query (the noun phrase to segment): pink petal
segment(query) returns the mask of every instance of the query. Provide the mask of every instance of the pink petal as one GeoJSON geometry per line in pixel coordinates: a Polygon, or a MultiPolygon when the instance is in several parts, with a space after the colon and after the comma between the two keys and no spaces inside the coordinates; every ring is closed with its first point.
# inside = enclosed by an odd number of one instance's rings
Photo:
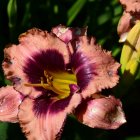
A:
{"type": "Polygon", "coordinates": [[[90,99],[86,100],[79,105],[75,113],[78,119],[78,120],[87,125],[93,128],[111,129],[116,129],[122,125],[122,124],[126,122],[124,114],[122,110],[122,106],[120,101],[119,100],[114,98],[113,96],[110,96],[108,97],[96,99],[90,99]]]}
{"type": "Polygon", "coordinates": [[[13,123],[18,122],[17,113],[18,115],[18,108],[22,101],[22,96],[15,90],[14,90],[12,86],[6,86],[8,87],[4,87],[0,88],[0,121],[13,122],[13,123]]]}
{"type": "Polygon", "coordinates": [[[120,2],[124,8],[124,11],[122,16],[119,22],[117,30],[119,35],[120,35],[120,40],[118,41],[123,42],[126,40],[127,34],[130,30],[140,19],[140,0],[120,0],[120,2]]]}
{"type": "Polygon", "coordinates": [[[121,4],[124,6],[126,11],[129,12],[133,13],[136,12],[140,12],[140,0],[120,0],[121,4]]]}
{"type": "Polygon", "coordinates": [[[22,126],[22,131],[25,133],[28,140],[52,140],[59,139],[62,132],[65,120],[67,116],[67,114],[71,113],[74,108],[80,103],[81,99],[80,94],[75,93],[72,97],[60,100],[55,99],[51,100],[46,100],[42,99],[38,101],[37,100],[35,101],[28,98],[24,100],[20,107],[19,117],[20,123],[21,128],[22,126]]]}
{"type": "Polygon", "coordinates": [[[120,36],[120,42],[124,42],[126,39],[128,33],[131,29],[137,22],[138,21],[140,20],[140,12],[139,14],[137,13],[134,14],[124,11],[122,17],[120,19],[117,29],[117,31],[120,36]]]}
{"type": "Polygon", "coordinates": [[[36,61],[33,56],[36,54],[41,52],[42,51],[52,50],[56,50],[63,56],[64,62],[65,64],[69,63],[70,59],[69,51],[66,44],[63,42],[58,38],[52,34],[47,33],[47,31],[43,31],[39,29],[34,28],[34,29],[29,30],[25,33],[19,36],[19,45],[12,45],[4,50],[4,52],[5,58],[2,67],[3,65],[4,72],[6,76],[6,78],[12,81],[13,81],[15,89],[26,95],[30,94],[30,96],[35,97],[39,96],[41,92],[37,92],[34,88],[25,86],[25,83],[29,83],[29,77],[24,73],[23,68],[26,64],[28,60],[36,61]]]}
{"type": "Polygon", "coordinates": [[[121,37],[123,37],[123,33],[124,34],[128,32],[129,32],[129,31],[132,27],[131,21],[132,17],[130,14],[131,13],[128,13],[124,12],[123,15],[120,20],[117,28],[117,29],[119,36],[120,34],[121,40],[125,40],[121,37]]]}
{"type": "Polygon", "coordinates": [[[86,35],[87,29],[88,28],[76,28],[66,27],[62,25],[61,25],[54,27],[52,30],[52,31],[55,35],[56,33],[56,36],[60,38],[60,39],[66,43],[68,43],[72,40],[78,38],[79,36],[83,36],[86,35]]]}
{"type": "Polygon", "coordinates": [[[73,57],[73,65],[72,63],[73,70],[77,77],[77,82],[82,91],[81,93],[83,97],[84,98],[100,91],[103,89],[107,88],[111,88],[115,86],[117,84],[119,79],[119,74],[118,76],[117,71],[120,66],[120,64],[115,61],[111,55],[111,53],[106,51],[102,49],[101,48],[99,45],[95,44],[95,40],[93,38],[90,40],[83,36],[83,37],[80,38],[79,46],[76,51],[76,52],[73,57]]]}

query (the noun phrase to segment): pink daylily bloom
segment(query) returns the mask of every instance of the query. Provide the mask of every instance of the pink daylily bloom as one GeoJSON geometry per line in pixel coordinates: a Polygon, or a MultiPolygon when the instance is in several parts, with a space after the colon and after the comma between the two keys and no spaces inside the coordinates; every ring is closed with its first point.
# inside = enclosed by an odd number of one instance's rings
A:
{"type": "Polygon", "coordinates": [[[120,101],[112,96],[104,97],[99,96],[98,100],[94,95],[106,88],[113,88],[118,82],[119,78],[117,71],[120,65],[112,58],[111,53],[101,49],[99,45],[95,44],[95,39],[86,37],[86,28],[68,28],[60,25],[52,29],[51,33],[34,28],[19,36],[19,45],[12,45],[7,48],[5,48],[4,53],[5,58],[2,65],[6,78],[10,80],[14,85],[0,88],[0,111],[0,121],[19,122],[23,132],[24,132],[28,140],[54,140],[60,138],[66,118],[68,114],[73,114],[77,116],[78,120],[91,127],[97,127],[107,129],[115,129],[126,122],[120,101]],[[95,114],[91,110],[92,108],[98,111],[95,114]],[[102,105],[106,103],[107,104],[106,108],[102,105]],[[11,100],[13,104],[10,107],[11,100]],[[91,112],[91,118],[88,117],[91,112]],[[80,108],[78,112],[76,108],[80,108]],[[116,117],[112,117],[113,114],[116,117]],[[110,123],[107,123],[109,119],[110,123]]]}
{"type": "Polygon", "coordinates": [[[124,8],[124,11],[122,17],[120,19],[117,30],[119,35],[120,35],[120,42],[124,42],[126,39],[127,35],[130,30],[140,19],[140,0],[120,0],[120,2],[124,8]]]}

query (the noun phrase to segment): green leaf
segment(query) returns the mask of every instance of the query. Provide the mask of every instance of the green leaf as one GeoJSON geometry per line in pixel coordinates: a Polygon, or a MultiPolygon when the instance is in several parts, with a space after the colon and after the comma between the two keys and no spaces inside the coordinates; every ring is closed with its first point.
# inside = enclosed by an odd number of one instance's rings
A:
{"type": "Polygon", "coordinates": [[[7,135],[8,123],[0,123],[0,140],[7,140],[7,135]]]}
{"type": "Polygon", "coordinates": [[[10,80],[4,79],[4,83],[7,85],[12,85],[12,82],[10,80]]]}
{"type": "Polygon", "coordinates": [[[124,140],[140,140],[140,136],[137,136],[133,137],[129,137],[124,140]]]}
{"type": "Polygon", "coordinates": [[[31,2],[29,2],[31,1],[27,2],[25,6],[25,10],[22,22],[22,27],[24,27],[28,24],[27,23],[29,24],[30,22],[29,21],[31,17],[30,6],[31,8],[31,2]]]}
{"type": "Polygon", "coordinates": [[[137,74],[135,79],[138,80],[140,79],[140,69],[137,74]]]}
{"type": "Polygon", "coordinates": [[[7,10],[9,21],[9,27],[11,28],[16,25],[17,11],[17,5],[16,0],[9,0],[8,7],[7,5],[7,10]]]}
{"type": "Polygon", "coordinates": [[[97,21],[99,26],[104,24],[111,19],[111,14],[109,10],[108,12],[104,13],[98,17],[97,21]]]}
{"type": "Polygon", "coordinates": [[[9,21],[8,25],[9,25],[10,36],[11,40],[13,38],[16,25],[17,21],[17,4],[16,0],[9,0],[7,8],[7,12],[9,21]]]}
{"type": "Polygon", "coordinates": [[[68,14],[68,20],[67,25],[70,25],[76,17],[83,7],[86,2],[86,0],[77,0],[68,11],[67,16],[68,14]]]}
{"type": "Polygon", "coordinates": [[[112,49],[112,56],[116,57],[121,51],[121,48],[117,47],[119,48],[115,47],[113,48],[112,49]]]}

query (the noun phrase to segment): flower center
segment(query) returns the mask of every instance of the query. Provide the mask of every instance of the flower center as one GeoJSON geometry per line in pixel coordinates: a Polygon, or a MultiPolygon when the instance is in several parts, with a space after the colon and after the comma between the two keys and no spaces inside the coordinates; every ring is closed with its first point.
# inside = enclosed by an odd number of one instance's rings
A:
{"type": "Polygon", "coordinates": [[[58,94],[58,98],[65,98],[69,95],[70,91],[70,89],[69,85],[72,84],[76,84],[77,86],[77,83],[76,76],[73,74],[66,72],[60,72],[56,73],[52,72],[48,72],[47,70],[44,70],[44,76],[42,77],[40,77],[40,83],[26,83],[23,85],[27,86],[36,87],[41,87],[48,90],[51,90],[57,94],[58,94]]]}

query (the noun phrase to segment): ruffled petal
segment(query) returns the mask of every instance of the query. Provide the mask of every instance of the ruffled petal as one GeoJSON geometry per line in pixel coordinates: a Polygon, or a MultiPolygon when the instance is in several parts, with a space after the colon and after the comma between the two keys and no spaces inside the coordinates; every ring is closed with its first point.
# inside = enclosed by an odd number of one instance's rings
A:
{"type": "Polygon", "coordinates": [[[80,88],[82,96],[85,98],[106,88],[111,88],[115,86],[118,83],[119,77],[117,73],[117,71],[120,66],[120,64],[115,61],[111,55],[111,53],[101,49],[101,48],[99,45],[95,44],[95,40],[93,38],[90,40],[89,40],[85,37],[81,37],[79,42],[77,48],[76,52],[73,54],[71,63],[72,67],[73,70],[76,75],[77,79],[77,83],[80,88]]]}
{"type": "Polygon", "coordinates": [[[15,90],[14,90],[12,86],[6,86],[8,87],[4,87],[0,88],[0,121],[13,122],[13,123],[18,122],[18,120],[17,115],[19,110],[18,108],[22,101],[23,97],[15,90]]]}
{"type": "Polygon", "coordinates": [[[75,114],[78,119],[78,120],[87,125],[93,128],[111,129],[116,129],[122,125],[122,124],[126,122],[124,114],[122,110],[122,106],[120,101],[119,100],[114,98],[113,96],[110,96],[108,97],[96,99],[88,99],[83,102],[78,106],[76,111],[75,114]]]}
{"type": "Polygon", "coordinates": [[[25,133],[28,140],[52,140],[59,139],[63,129],[64,124],[67,114],[71,113],[74,108],[80,103],[81,99],[80,94],[75,93],[73,96],[70,96],[64,99],[60,100],[53,98],[55,99],[49,99],[44,97],[40,97],[34,101],[34,100],[28,98],[24,100],[20,107],[19,118],[21,128],[22,126],[22,131],[25,133]]]}
{"type": "Polygon", "coordinates": [[[87,34],[87,28],[86,27],[84,28],[77,28],[79,27],[76,28],[66,27],[62,25],[57,25],[59,26],[54,27],[52,30],[53,33],[63,41],[66,43],[68,43],[73,40],[79,37],[79,36],[83,36],[87,34]]]}
{"type": "MultiPolygon", "coordinates": [[[[34,88],[25,86],[25,83],[29,83],[30,81],[30,77],[34,77],[38,76],[38,81],[40,81],[40,75],[43,76],[44,74],[44,66],[51,65],[49,62],[51,58],[52,59],[56,62],[60,62],[59,59],[60,58],[63,59],[63,64],[65,65],[70,62],[69,61],[70,58],[69,51],[66,44],[63,42],[53,34],[50,34],[46,32],[48,31],[43,31],[39,29],[34,28],[21,35],[20,34],[19,40],[20,44],[18,45],[12,45],[4,50],[5,58],[3,63],[3,67],[6,78],[10,80],[14,83],[14,87],[19,91],[25,94],[26,95],[33,93],[35,94],[30,96],[39,96],[40,92],[36,92],[34,88]],[[30,62],[36,64],[34,65],[37,66],[32,68],[32,64],[30,67],[30,62]],[[30,72],[29,71],[30,75],[29,76],[26,72],[31,69],[32,73],[30,72]],[[57,59],[57,55],[54,53],[59,54],[60,57],[57,59]],[[50,56],[48,54],[51,52],[50,56]],[[51,56],[50,57],[50,58],[47,57],[51,56]],[[28,68],[28,69],[25,68],[29,67],[28,68]],[[40,56],[42,57],[37,57],[40,56]]],[[[59,66],[59,64],[56,65],[59,66]]]]}
{"type": "Polygon", "coordinates": [[[124,6],[126,11],[129,12],[133,13],[136,12],[140,12],[140,0],[120,0],[121,4],[124,6]]]}

